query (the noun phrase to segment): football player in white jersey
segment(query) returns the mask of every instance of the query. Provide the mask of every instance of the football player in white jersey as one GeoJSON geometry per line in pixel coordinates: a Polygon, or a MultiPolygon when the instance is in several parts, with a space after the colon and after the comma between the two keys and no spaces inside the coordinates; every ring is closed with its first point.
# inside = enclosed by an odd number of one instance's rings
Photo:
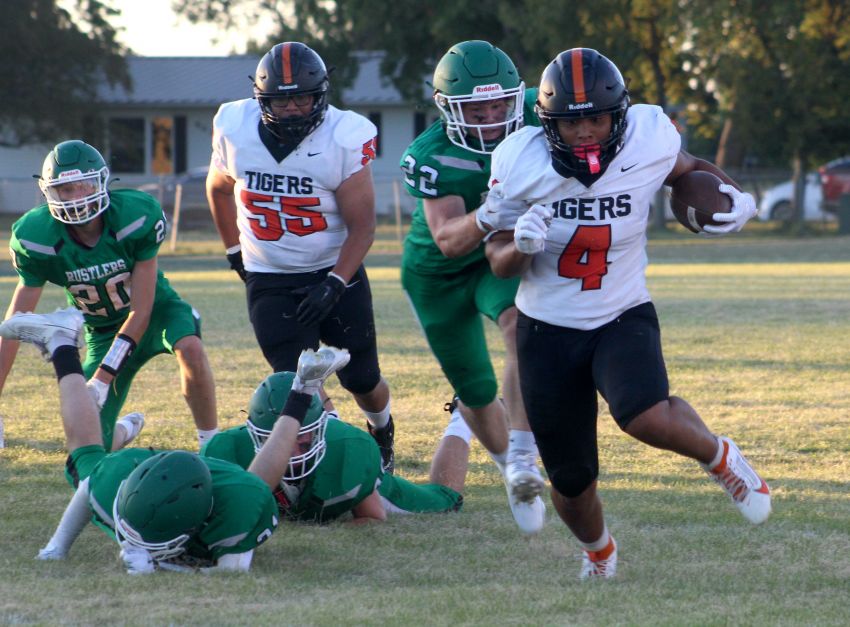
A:
{"type": "Polygon", "coordinates": [[[757,525],[770,515],[770,491],[730,439],[713,435],[687,401],[671,395],[661,349],[658,319],[646,287],[646,233],[650,203],[658,188],[693,170],[707,170],[725,181],[720,190],[733,198],[732,212],[713,216],[724,225],[705,228],[716,234],[738,231],[756,212],[754,200],[718,167],[682,151],[677,131],[659,106],[629,105],[627,88],[616,65],[594,50],[577,48],[560,53],[543,71],[536,110],[543,126],[522,128],[500,144],[493,157],[491,182],[500,181],[506,197],[525,201],[531,208],[517,220],[514,231],[498,233],[488,244],[488,256],[497,276],[519,275],[517,340],[521,388],[530,423],[552,485],[552,504],[584,548],[581,577],[611,577],[616,573],[617,547],[605,524],[597,489],[598,461],[596,431],[597,391],[603,396],[620,428],[640,441],[693,458],[723,486],[745,518],[757,525]]]}
{"type": "Polygon", "coordinates": [[[379,369],[371,293],[362,263],[375,237],[374,191],[369,164],[376,156],[376,128],[369,120],[355,113],[328,105],[329,74],[318,53],[300,42],[286,42],[275,45],[259,62],[254,80],[254,98],[222,104],[214,119],[211,165],[207,181],[207,194],[213,217],[233,268],[246,283],[249,315],[258,343],[274,372],[292,371],[303,348],[317,348],[320,341],[350,350],[351,362],[337,374],[342,386],[349,391],[366,415],[370,432],[378,443],[386,471],[393,469],[393,424],[390,412],[390,390],[379,369]]]}

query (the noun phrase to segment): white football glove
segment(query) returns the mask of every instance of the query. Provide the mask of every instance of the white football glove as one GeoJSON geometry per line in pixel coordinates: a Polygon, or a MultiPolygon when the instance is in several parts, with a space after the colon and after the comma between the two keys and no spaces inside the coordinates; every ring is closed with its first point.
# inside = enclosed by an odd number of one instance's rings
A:
{"type": "Polygon", "coordinates": [[[707,225],[702,228],[706,233],[716,235],[731,233],[740,231],[747,222],[757,214],[756,202],[751,194],[743,192],[728,184],[721,184],[718,189],[732,198],[732,207],[729,213],[713,213],[713,221],[727,223],[720,226],[707,225]]]}
{"type": "Polygon", "coordinates": [[[535,203],[518,219],[514,228],[514,240],[517,250],[524,254],[531,255],[544,251],[545,241],[553,214],[553,209],[535,203]]]}
{"type": "Polygon", "coordinates": [[[481,231],[486,233],[494,231],[511,229],[522,214],[527,210],[528,206],[525,202],[506,198],[501,183],[496,183],[489,191],[484,203],[475,212],[476,224],[481,231]]]}
{"type": "Polygon", "coordinates": [[[103,407],[107,398],[109,390],[109,384],[103,382],[98,379],[92,378],[87,382],[86,386],[99,411],[103,407]]]}
{"type": "Polygon", "coordinates": [[[155,563],[150,554],[146,549],[134,546],[122,541],[120,555],[128,574],[133,575],[150,574],[155,572],[155,563]]]}

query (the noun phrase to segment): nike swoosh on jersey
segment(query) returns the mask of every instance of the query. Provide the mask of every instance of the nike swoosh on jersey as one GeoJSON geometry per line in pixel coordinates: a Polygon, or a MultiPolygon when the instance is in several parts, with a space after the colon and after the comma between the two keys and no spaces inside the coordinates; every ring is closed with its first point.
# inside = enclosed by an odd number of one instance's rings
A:
{"type": "Polygon", "coordinates": [[[631,169],[637,165],[637,163],[636,163],[626,167],[621,167],[621,172],[625,172],[631,169]]]}
{"type": "Polygon", "coordinates": [[[320,152],[313,153],[309,152],[307,154],[308,157],[316,156],[322,153],[320,152]]]}

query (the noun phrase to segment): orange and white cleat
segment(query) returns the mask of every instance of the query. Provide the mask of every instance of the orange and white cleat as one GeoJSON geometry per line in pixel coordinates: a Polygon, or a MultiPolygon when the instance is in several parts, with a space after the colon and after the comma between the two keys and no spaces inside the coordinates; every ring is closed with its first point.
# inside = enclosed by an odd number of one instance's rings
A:
{"type": "Polygon", "coordinates": [[[608,579],[612,578],[616,575],[617,565],[617,546],[612,536],[606,547],[600,551],[583,551],[582,565],[580,575],[580,579],[584,580],[593,579],[608,579]]]}
{"type": "Polygon", "coordinates": [[[706,464],[700,464],[707,473],[718,483],[723,487],[738,509],[748,521],[754,524],[759,524],[766,521],[771,511],[771,499],[769,487],[753,468],[731,439],[726,437],[719,437],[718,440],[723,449],[722,457],[719,463],[711,470],[706,464]]]}

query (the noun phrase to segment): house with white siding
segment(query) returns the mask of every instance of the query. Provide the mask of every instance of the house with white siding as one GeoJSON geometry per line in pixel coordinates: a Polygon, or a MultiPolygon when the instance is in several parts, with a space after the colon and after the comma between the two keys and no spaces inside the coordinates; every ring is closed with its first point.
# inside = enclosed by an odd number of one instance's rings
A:
{"type": "MultiPolygon", "coordinates": [[[[134,187],[147,183],[167,183],[209,164],[213,116],[221,103],[253,96],[251,82],[258,60],[254,55],[225,57],[130,57],[127,61],[133,89],[104,84],[98,98],[104,106],[102,125],[104,139],[99,145],[120,187],[134,187]]],[[[379,71],[381,53],[354,53],[359,63],[359,73],[353,85],[343,90],[344,107],[368,117],[379,129],[378,156],[372,166],[379,214],[393,213],[394,209],[393,181],[400,181],[399,158],[409,142],[438,116],[436,108],[430,101],[425,86],[421,103],[408,103],[379,71]]],[[[42,162],[51,145],[29,145],[18,148],[0,148],[0,212],[21,213],[42,201],[32,176],[40,171],[42,162]]],[[[402,210],[409,213],[413,206],[412,199],[401,189],[402,210]]],[[[69,138],[57,137],[56,142],[69,138]]]]}

